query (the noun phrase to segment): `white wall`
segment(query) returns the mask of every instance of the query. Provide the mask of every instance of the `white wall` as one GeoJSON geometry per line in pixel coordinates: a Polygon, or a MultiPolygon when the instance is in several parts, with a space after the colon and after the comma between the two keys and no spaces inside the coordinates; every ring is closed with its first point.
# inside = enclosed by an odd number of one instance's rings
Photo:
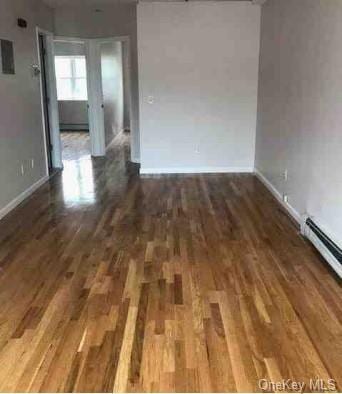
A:
{"type": "Polygon", "coordinates": [[[38,63],[38,57],[36,37],[36,25],[52,31],[53,27],[52,11],[37,0],[0,0],[0,37],[14,42],[15,65],[16,75],[3,75],[0,69],[0,202],[0,218],[6,210],[8,204],[46,175],[46,160],[44,150],[44,144],[40,95],[40,79],[33,75],[31,66],[38,63]],[[17,17],[25,18],[28,23],[28,29],[22,29],[16,26],[17,17]],[[24,167],[25,175],[21,175],[21,163],[24,167]],[[34,162],[34,168],[30,168],[32,158],[34,162]]]}
{"type": "Polygon", "coordinates": [[[342,105],[342,53],[341,48],[342,26],[342,0],[268,0],[262,9],[260,73],[256,154],[256,166],[278,192],[289,196],[289,203],[299,216],[305,213],[313,215],[337,243],[342,246],[342,105]],[[288,181],[283,180],[283,172],[288,169],[288,181]]]}
{"type": "Polygon", "coordinates": [[[57,8],[54,15],[55,31],[57,35],[62,36],[88,38],[104,38],[118,36],[130,36],[131,73],[132,93],[132,117],[131,122],[132,154],[135,161],[140,161],[139,122],[139,104],[138,81],[137,44],[137,31],[136,8],[135,3],[122,4],[118,3],[113,5],[103,5],[95,8],[100,8],[103,12],[95,12],[93,7],[86,6],[78,7],[65,7],[57,8]]]}
{"type": "Polygon", "coordinates": [[[123,130],[123,97],[123,75],[122,52],[122,46],[121,42],[107,42],[101,44],[101,62],[102,84],[104,111],[105,139],[106,147],[110,144],[115,136],[123,130]]]}
{"type": "Polygon", "coordinates": [[[180,3],[139,3],[137,7],[140,107],[141,153],[142,172],[224,171],[253,171],[254,165],[259,45],[260,7],[243,2],[185,2],[180,3]],[[154,104],[148,104],[148,96],[154,96],[154,104]]]}

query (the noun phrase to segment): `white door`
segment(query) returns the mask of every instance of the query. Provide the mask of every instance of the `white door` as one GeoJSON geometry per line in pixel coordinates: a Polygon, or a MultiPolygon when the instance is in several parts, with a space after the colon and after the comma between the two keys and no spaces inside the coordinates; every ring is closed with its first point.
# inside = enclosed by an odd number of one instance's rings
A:
{"type": "Polygon", "coordinates": [[[89,122],[92,156],[104,156],[106,152],[105,149],[104,113],[101,73],[101,48],[98,41],[94,39],[86,42],[87,75],[88,99],[89,122]]]}

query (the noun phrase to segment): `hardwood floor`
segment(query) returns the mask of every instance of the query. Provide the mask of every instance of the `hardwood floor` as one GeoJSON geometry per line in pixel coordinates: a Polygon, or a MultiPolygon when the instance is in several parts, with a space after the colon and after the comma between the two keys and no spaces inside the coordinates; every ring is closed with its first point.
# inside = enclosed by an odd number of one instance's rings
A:
{"type": "Polygon", "coordinates": [[[342,389],[342,302],[341,284],[313,249],[300,237],[296,228],[262,184],[253,175],[212,175],[139,177],[137,166],[128,163],[128,142],[123,139],[109,152],[107,159],[90,159],[70,163],[62,174],[57,174],[28,201],[0,223],[0,391],[58,392],[69,391],[87,392],[138,391],[166,392],[259,391],[258,379],[277,381],[288,379],[307,382],[306,391],[310,391],[309,378],[334,379],[342,389]]]}
{"type": "Polygon", "coordinates": [[[82,159],[87,158],[91,155],[90,140],[90,136],[89,132],[83,132],[85,131],[78,132],[74,131],[68,132],[69,131],[64,131],[60,133],[62,145],[62,155],[63,161],[78,160],[82,159]]]}

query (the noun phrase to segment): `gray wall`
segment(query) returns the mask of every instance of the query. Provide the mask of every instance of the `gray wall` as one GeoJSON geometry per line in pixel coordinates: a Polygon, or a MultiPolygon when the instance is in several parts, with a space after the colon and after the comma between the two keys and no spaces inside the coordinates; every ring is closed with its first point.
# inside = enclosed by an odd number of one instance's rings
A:
{"type": "Polygon", "coordinates": [[[74,42],[70,42],[60,41],[56,40],[55,42],[54,40],[54,45],[55,55],[58,56],[85,56],[85,45],[82,43],[74,42]]]}
{"type": "Polygon", "coordinates": [[[132,119],[131,119],[133,138],[135,142],[133,152],[133,157],[138,161],[140,157],[139,140],[139,104],[138,81],[137,42],[137,32],[136,5],[132,3],[130,4],[102,5],[100,8],[103,12],[94,12],[94,7],[66,7],[58,8],[55,13],[55,31],[57,35],[73,37],[90,38],[103,38],[115,36],[129,36],[131,41],[131,67],[132,89],[132,119]]]}
{"type": "Polygon", "coordinates": [[[138,17],[138,34],[140,101],[141,159],[143,170],[202,171],[233,170],[253,171],[254,167],[259,47],[260,7],[244,2],[206,2],[166,3],[139,3],[137,7],[138,17]],[[149,96],[154,96],[154,104],[149,104],[149,96]]]}
{"type": "Polygon", "coordinates": [[[278,191],[289,195],[289,204],[300,214],[308,213],[314,216],[316,221],[321,224],[336,242],[342,245],[342,115],[342,52],[341,48],[342,26],[342,0],[268,0],[262,9],[260,72],[256,150],[256,166],[278,191]],[[288,169],[288,181],[284,181],[283,172],[288,169]]]}
{"type": "Polygon", "coordinates": [[[89,130],[88,115],[87,101],[80,101],[60,100],[59,102],[58,100],[59,116],[60,130],[68,131],[77,130],[89,130]]]}
{"type": "Polygon", "coordinates": [[[0,211],[15,198],[47,174],[46,169],[40,96],[40,80],[32,74],[31,64],[38,64],[38,57],[36,37],[36,25],[48,30],[53,31],[52,11],[38,0],[0,0],[0,38],[14,41],[16,75],[3,75],[0,71],[0,190],[0,211]],[[18,17],[26,18],[28,25],[28,29],[21,29],[15,25],[18,17]],[[20,169],[22,163],[26,173],[22,177],[20,169]],[[32,158],[34,162],[34,168],[30,168],[32,158]]]}
{"type": "Polygon", "coordinates": [[[105,43],[101,44],[101,62],[102,84],[104,111],[105,141],[107,147],[110,144],[115,136],[123,130],[123,97],[123,75],[122,52],[122,46],[121,42],[115,42],[111,43],[105,43]]]}
{"type": "MultiPolygon", "coordinates": [[[[85,130],[89,129],[87,101],[82,101],[58,100],[59,114],[59,121],[61,130],[85,130]]],[[[55,41],[54,46],[56,56],[85,56],[85,46],[83,43],[71,42],[55,41]]]]}

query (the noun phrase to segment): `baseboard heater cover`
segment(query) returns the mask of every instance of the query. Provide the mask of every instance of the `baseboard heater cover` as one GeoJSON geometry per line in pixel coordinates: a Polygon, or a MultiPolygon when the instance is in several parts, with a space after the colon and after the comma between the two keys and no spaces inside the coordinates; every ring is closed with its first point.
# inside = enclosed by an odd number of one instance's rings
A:
{"type": "Polygon", "coordinates": [[[60,131],[89,131],[89,124],[70,124],[60,123],[60,131]]]}
{"type": "Polygon", "coordinates": [[[302,227],[302,234],[311,241],[318,250],[332,267],[342,279],[342,249],[324,233],[320,227],[316,224],[312,218],[306,216],[303,220],[302,227]]]}

